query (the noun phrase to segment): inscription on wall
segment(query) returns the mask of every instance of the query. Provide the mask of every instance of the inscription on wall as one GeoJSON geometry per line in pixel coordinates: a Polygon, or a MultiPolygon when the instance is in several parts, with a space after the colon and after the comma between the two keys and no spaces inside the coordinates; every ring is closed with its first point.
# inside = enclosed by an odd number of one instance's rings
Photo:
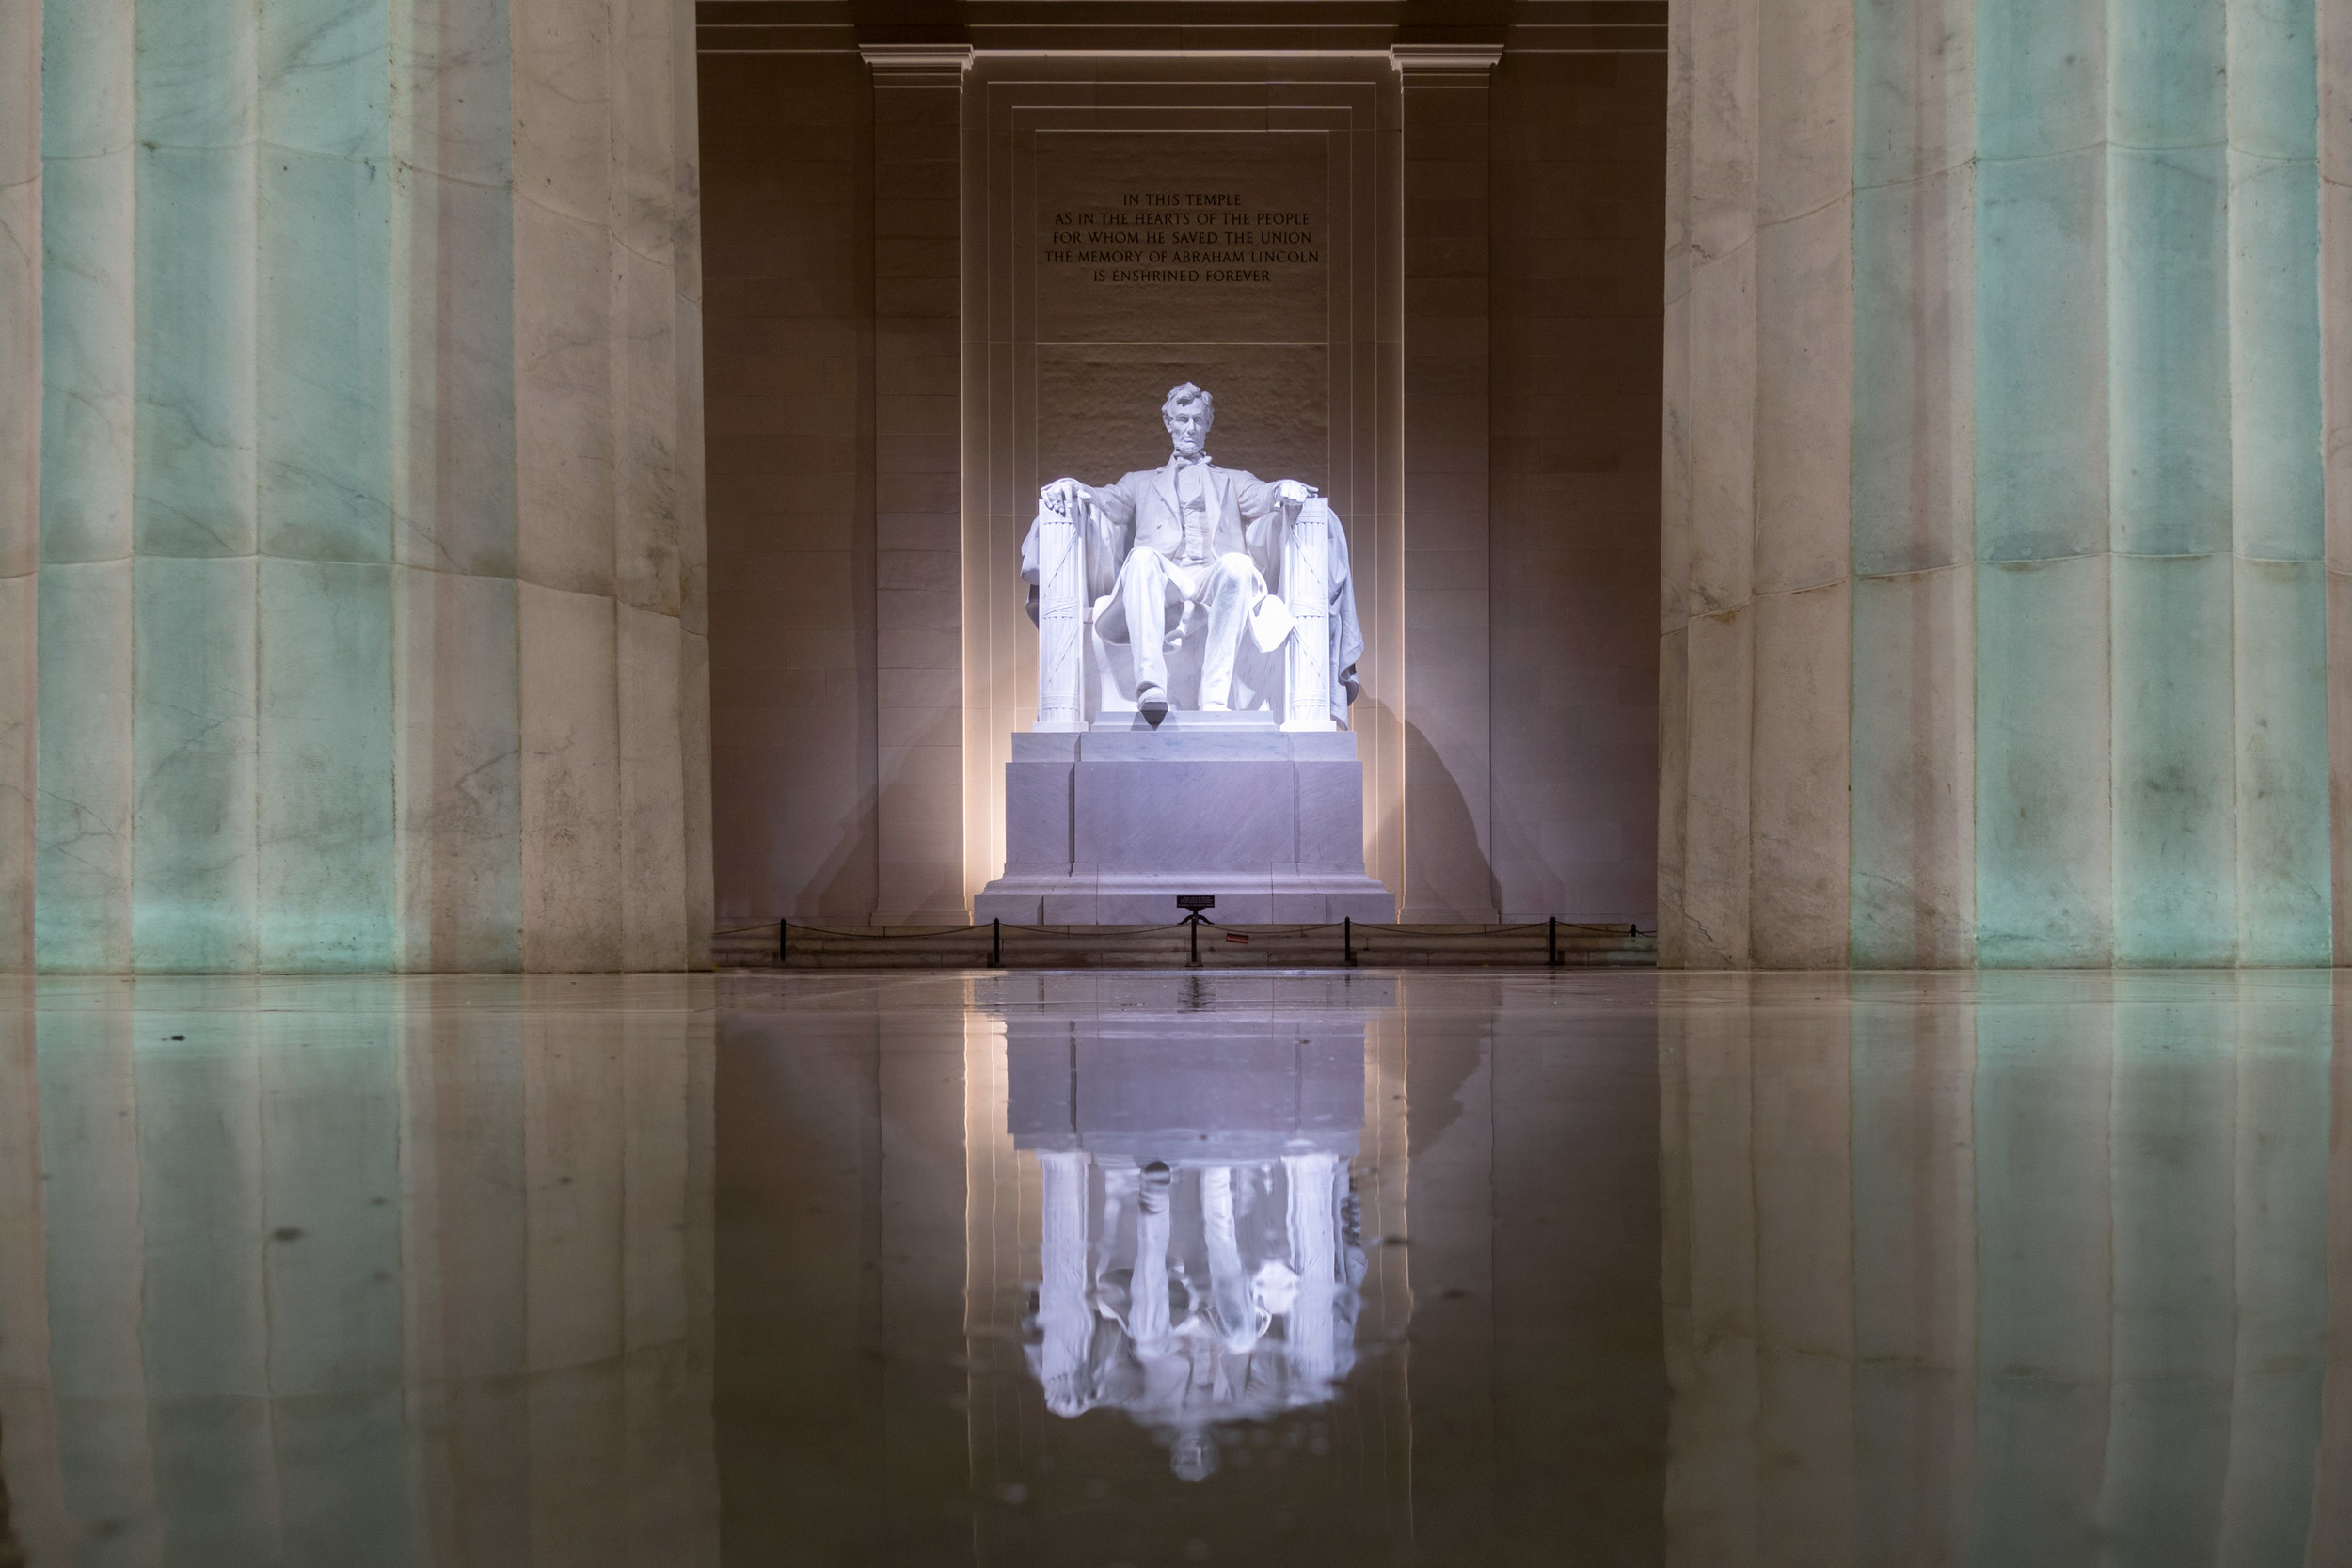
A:
{"type": "Polygon", "coordinates": [[[1183,125],[1167,129],[1081,128],[1039,134],[1018,252],[1030,286],[1018,317],[1011,388],[1033,390],[1032,447],[1022,453],[1022,493],[1065,473],[1099,480],[1167,461],[1168,444],[1158,411],[1168,387],[1191,379],[1215,393],[1217,421],[1212,449],[1220,464],[1326,484],[1330,457],[1332,284],[1347,263],[1335,234],[1327,138],[1318,131],[1216,131],[1183,125]]]}
{"type": "Polygon", "coordinates": [[[1324,261],[1314,213],[1305,208],[1270,204],[1236,191],[1153,190],[1119,192],[1118,205],[1061,208],[1050,214],[1040,261],[1063,277],[1090,284],[1123,285],[1274,283],[1279,272],[1321,266],[1324,261]]]}

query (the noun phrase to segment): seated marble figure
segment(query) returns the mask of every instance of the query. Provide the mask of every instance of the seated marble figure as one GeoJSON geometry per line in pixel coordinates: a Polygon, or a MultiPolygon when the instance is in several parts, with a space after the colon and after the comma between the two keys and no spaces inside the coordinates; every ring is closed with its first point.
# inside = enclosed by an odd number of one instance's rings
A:
{"type": "Polygon", "coordinates": [[[1097,689],[1089,709],[1133,708],[1155,725],[1171,707],[1214,712],[1279,707],[1283,683],[1295,664],[1279,656],[1296,631],[1328,638],[1328,658],[1313,660],[1314,679],[1330,684],[1330,720],[1343,723],[1358,692],[1357,667],[1362,651],[1344,533],[1334,519],[1328,529],[1322,612],[1294,616],[1284,595],[1285,536],[1314,492],[1297,480],[1262,481],[1247,471],[1219,467],[1204,448],[1215,417],[1212,394],[1188,381],[1170,390],[1161,412],[1173,450],[1168,462],[1097,487],[1065,477],[1041,488],[1039,515],[1024,543],[1022,565],[1031,620],[1040,618],[1041,531],[1049,518],[1075,524],[1081,552],[1085,617],[1090,628],[1097,689]]]}

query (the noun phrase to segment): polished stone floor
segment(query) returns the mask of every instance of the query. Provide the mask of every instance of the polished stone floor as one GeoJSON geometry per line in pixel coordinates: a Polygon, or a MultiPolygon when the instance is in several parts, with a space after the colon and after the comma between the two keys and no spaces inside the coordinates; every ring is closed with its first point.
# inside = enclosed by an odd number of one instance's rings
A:
{"type": "Polygon", "coordinates": [[[1356,974],[836,974],[500,979],[50,979],[0,991],[0,1564],[2050,1564],[2352,1563],[2352,1106],[2351,977],[2308,973],[1755,975],[1356,974]]]}

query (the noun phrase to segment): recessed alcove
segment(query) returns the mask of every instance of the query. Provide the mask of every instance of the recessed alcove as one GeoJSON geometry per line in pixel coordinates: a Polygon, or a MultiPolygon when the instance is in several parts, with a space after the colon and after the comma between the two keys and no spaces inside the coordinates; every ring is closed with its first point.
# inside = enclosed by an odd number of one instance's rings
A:
{"type": "Polygon", "coordinates": [[[1068,472],[1096,483],[1166,460],[1158,396],[1185,378],[1217,394],[1216,461],[1322,487],[1348,530],[1367,652],[1352,720],[1365,768],[1365,863],[1414,920],[1566,919],[1652,924],[1656,915],[1659,502],[1666,87],[1662,6],[1515,7],[1494,37],[1414,33],[1403,8],[1268,7],[1188,8],[1195,32],[1154,31],[1142,8],[960,7],[958,29],[877,28],[850,8],[760,0],[708,0],[699,8],[716,902],[721,926],[772,917],[851,925],[958,921],[1003,863],[1003,763],[1034,707],[1035,639],[1016,570],[1038,484],[1068,472]],[[1194,245],[1180,261],[1119,262],[1116,226],[1054,222],[1164,190],[1238,199],[1258,261],[1214,268],[1194,245]]]}

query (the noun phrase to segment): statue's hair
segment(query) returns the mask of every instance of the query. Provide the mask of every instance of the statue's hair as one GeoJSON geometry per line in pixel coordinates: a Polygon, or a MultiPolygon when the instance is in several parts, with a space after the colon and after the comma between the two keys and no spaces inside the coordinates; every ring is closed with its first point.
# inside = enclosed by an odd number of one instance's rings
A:
{"type": "Polygon", "coordinates": [[[1212,395],[1192,382],[1186,381],[1170,389],[1164,403],[1163,409],[1164,419],[1170,411],[1199,403],[1205,417],[1214,420],[1214,400],[1212,395]]]}

